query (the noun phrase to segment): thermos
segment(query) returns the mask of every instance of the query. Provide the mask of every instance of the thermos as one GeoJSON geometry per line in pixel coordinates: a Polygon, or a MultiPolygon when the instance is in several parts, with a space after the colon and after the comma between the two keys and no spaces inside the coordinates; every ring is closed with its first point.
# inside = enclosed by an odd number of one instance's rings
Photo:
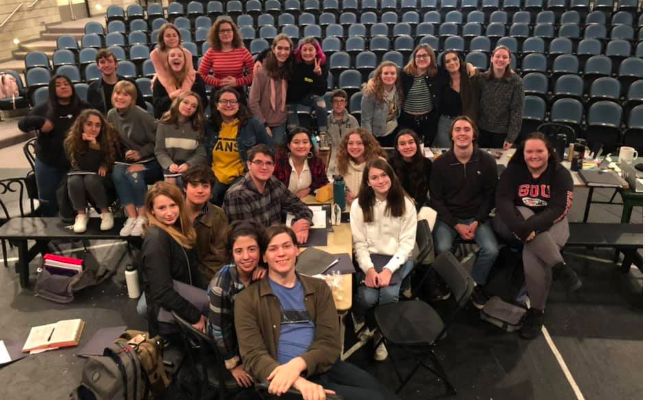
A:
{"type": "Polygon", "coordinates": [[[586,147],[586,139],[577,139],[574,148],[574,154],[571,163],[571,171],[577,171],[581,169],[583,164],[586,147]]]}
{"type": "Polygon", "coordinates": [[[333,195],[334,203],[340,207],[341,211],[345,211],[346,205],[346,188],[344,180],[341,175],[334,175],[333,190],[333,195]]]}
{"type": "Polygon", "coordinates": [[[567,142],[567,138],[566,134],[558,134],[556,137],[556,153],[561,161],[562,160],[564,159],[564,154],[567,142]]]}
{"type": "Polygon", "coordinates": [[[138,277],[138,273],[136,269],[133,265],[129,264],[126,267],[125,274],[126,282],[128,293],[129,298],[134,299],[139,298],[141,294],[140,289],[138,277]]]}

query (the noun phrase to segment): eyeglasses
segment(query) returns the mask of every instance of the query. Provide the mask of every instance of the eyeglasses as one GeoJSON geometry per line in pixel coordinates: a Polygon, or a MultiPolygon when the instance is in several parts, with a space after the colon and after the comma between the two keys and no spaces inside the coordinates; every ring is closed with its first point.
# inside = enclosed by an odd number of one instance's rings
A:
{"type": "Polygon", "coordinates": [[[222,29],[217,31],[219,32],[217,33],[224,34],[232,33],[234,31],[231,29],[222,29]]]}
{"type": "Polygon", "coordinates": [[[272,161],[265,162],[257,160],[250,162],[254,165],[259,168],[264,167],[264,166],[270,168],[274,166],[274,162],[272,161]]]}
{"type": "Polygon", "coordinates": [[[419,54],[415,55],[415,58],[418,59],[422,59],[429,58],[430,56],[426,54],[419,54]]]}
{"type": "Polygon", "coordinates": [[[237,105],[238,103],[238,101],[236,100],[232,100],[220,99],[219,101],[218,99],[218,104],[225,105],[237,105]]]}

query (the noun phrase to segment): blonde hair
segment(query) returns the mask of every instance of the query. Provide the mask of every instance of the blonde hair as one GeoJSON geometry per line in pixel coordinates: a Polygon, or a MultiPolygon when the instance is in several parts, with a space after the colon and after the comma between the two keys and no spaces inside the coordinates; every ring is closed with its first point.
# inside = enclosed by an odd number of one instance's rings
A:
{"type": "Polygon", "coordinates": [[[191,60],[187,60],[184,47],[180,45],[180,46],[168,50],[166,54],[166,61],[170,74],[175,82],[177,87],[181,87],[188,74],[189,68],[188,62],[192,62],[192,58],[191,60]],[[169,59],[171,51],[180,51],[184,60],[184,65],[181,71],[177,73],[171,68],[169,59]]]}
{"type": "Polygon", "coordinates": [[[114,87],[111,100],[113,107],[114,105],[114,98],[116,94],[121,93],[128,94],[131,98],[131,102],[127,109],[129,109],[136,106],[137,98],[137,89],[135,85],[131,82],[127,80],[118,81],[114,87]]]}
{"type": "Polygon", "coordinates": [[[391,67],[395,69],[397,74],[397,79],[394,85],[394,90],[398,93],[397,107],[400,107],[403,99],[403,92],[400,81],[400,76],[398,68],[396,64],[390,61],[382,61],[376,69],[373,76],[370,80],[370,84],[366,84],[363,89],[364,95],[368,95],[374,97],[380,101],[385,103],[385,86],[381,78],[384,68],[391,67]]]}
{"type": "Polygon", "coordinates": [[[183,247],[189,249],[195,245],[196,241],[196,233],[187,211],[181,190],[176,185],[163,181],[156,183],[148,190],[145,201],[146,212],[148,221],[146,231],[153,225],[169,234],[175,241],[183,247]],[[157,219],[153,212],[155,199],[162,195],[171,199],[179,208],[179,216],[176,222],[171,226],[165,224],[157,219]]]}

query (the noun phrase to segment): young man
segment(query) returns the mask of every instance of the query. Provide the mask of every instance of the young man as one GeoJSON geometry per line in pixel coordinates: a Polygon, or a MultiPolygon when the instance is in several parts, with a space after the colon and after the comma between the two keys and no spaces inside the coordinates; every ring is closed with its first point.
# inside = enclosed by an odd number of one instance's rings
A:
{"type": "Polygon", "coordinates": [[[399,398],[380,385],[374,377],[354,365],[339,360],[341,348],[337,313],[330,289],[324,281],[297,274],[295,268],[298,249],[294,232],[283,225],[269,227],[266,232],[263,258],[268,266],[268,274],[258,282],[238,294],[234,307],[234,317],[240,352],[246,370],[257,381],[264,382],[269,381],[269,393],[280,396],[292,388],[299,390],[305,400],[324,400],[326,395],[335,393],[348,400],[398,400],[399,398]]]}
{"type": "Polygon", "coordinates": [[[296,195],[291,193],[286,186],[273,175],[275,166],[274,161],[274,152],[268,145],[260,144],[253,147],[247,154],[247,162],[248,172],[245,177],[231,187],[227,192],[224,199],[223,207],[230,221],[249,219],[255,220],[266,227],[281,223],[283,211],[291,212],[294,216],[292,228],[295,232],[299,243],[305,243],[308,237],[309,229],[312,222],[313,213],[296,195]]]}
{"type": "Polygon", "coordinates": [[[124,80],[128,80],[134,84],[137,90],[137,100],[136,104],[146,111],[146,105],[142,94],[134,80],[117,75],[117,68],[118,62],[114,54],[108,49],[102,49],[97,53],[96,60],[98,68],[101,72],[101,79],[91,83],[88,90],[87,99],[88,103],[94,108],[100,111],[105,115],[113,106],[111,100],[114,87],[118,81],[124,80]]]}
{"type": "Polygon", "coordinates": [[[190,217],[197,234],[197,242],[196,249],[200,256],[199,270],[209,282],[217,271],[226,264],[225,236],[228,225],[228,218],[222,209],[210,203],[211,191],[215,178],[210,168],[204,164],[196,164],[188,169],[182,176],[181,180],[185,197],[185,203],[190,217]]]}
{"type": "Polygon", "coordinates": [[[473,278],[477,285],[472,297],[475,306],[481,310],[488,299],[481,288],[485,284],[489,272],[498,255],[498,243],[488,219],[489,214],[494,206],[496,188],[498,180],[496,162],[492,156],[481,150],[474,144],[477,138],[477,130],[472,120],[464,115],[455,119],[452,125],[450,138],[453,143],[453,148],[436,160],[433,164],[430,186],[431,206],[438,212],[438,219],[434,228],[435,247],[437,254],[451,250],[454,239],[458,234],[464,241],[476,241],[480,250],[472,272],[473,278]]]}
{"type": "Polygon", "coordinates": [[[328,115],[327,132],[330,142],[331,153],[329,158],[328,173],[332,175],[336,174],[337,150],[342,138],[350,131],[359,127],[358,121],[347,110],[348,97],[346,91],[339,89],[332,93],[332,112],[328,115]]]}

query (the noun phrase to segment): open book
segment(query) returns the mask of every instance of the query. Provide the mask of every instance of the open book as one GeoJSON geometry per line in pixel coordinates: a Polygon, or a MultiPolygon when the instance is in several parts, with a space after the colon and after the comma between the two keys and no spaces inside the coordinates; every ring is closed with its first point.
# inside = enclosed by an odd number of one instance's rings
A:
{"type": "Polygon", "coordinates": [[[30,332],[29,336],[22,349],[22,353],[30,352],[36,350],[44,350],[55,349],[65,347],[70,347],[78,345],[85,323],[80,319],[64,320],[51,324],[41,326],[33,327],[30,332]]]}

